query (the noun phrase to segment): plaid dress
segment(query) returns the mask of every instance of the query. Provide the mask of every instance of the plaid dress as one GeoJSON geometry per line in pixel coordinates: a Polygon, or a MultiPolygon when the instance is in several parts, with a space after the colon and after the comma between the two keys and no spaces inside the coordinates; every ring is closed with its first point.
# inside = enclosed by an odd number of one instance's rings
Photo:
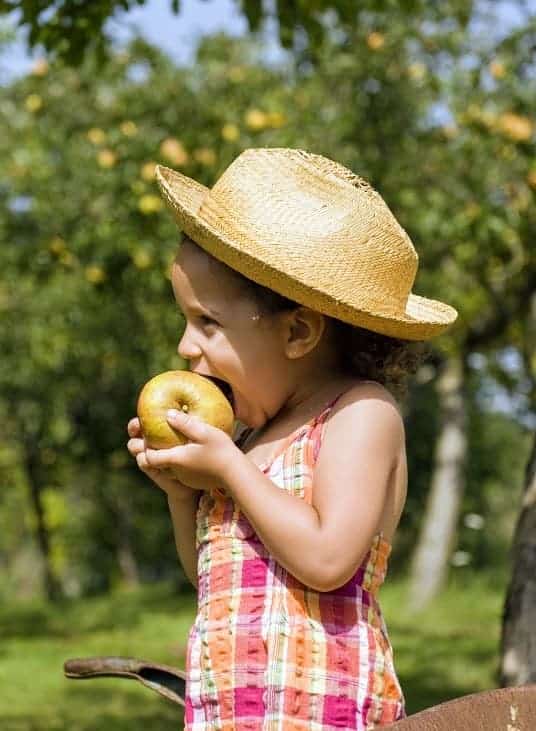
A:
{"type": "MultiPolygon", "coordinates": [[[[230,498],[219,492],[202,493],[197,516],[198,579],[198,612],[188,636],[185,731],[282,731],[365,730],[404,718],[404,699],[393,665],[392,650],[377,598],[378,591],[384,579],[391,547],[380,533],[375,536],[369,551],[353,577],[342,588],[321,593],[299,582],[268,553],[249,522],[230,498]]],[[[311,503],[313,470],[321,442],[322,427],[336,398],[323,412],[289,436],[276,458],[260,467],[279,488],[311,503]]]]}

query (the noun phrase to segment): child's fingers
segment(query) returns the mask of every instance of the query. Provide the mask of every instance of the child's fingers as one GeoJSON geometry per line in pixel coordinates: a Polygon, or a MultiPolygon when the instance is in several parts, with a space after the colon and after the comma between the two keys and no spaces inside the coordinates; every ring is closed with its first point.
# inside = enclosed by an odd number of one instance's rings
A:
{"type": "MultiPolygon", "coordinates": [[[[132,438],[127,443],[127,448],[131,455],[136,459],[138,466],[142,471],[150,473],[153,475],[163,472],[164,466],[159,464],[159,461],[157,457],[157,464],[154,464],[152,459],[150,464],[148,463],[146,445],[144,439],[136,439],[132,438]]],[[[150,450],[153,452],[157,452],[157,450],[150,450]]]]}
{"type": "Polygon", "coordinates": [[[141,427],[139,419],[136,417],[128,421],[127,430],[130,437],[137,437],[141,436],[141,427]]]}
{"type": "Polygon", "coordinates": [[[154,474],[155,472],[154,468],[149,465],[147,461],[146,454],[144,451],[142,451],[135,455],[138,466],[143,472],[152,473],[154,474]]]}
{"type": "Polygon", "coordinates": [[[147,469],[148,466],[144,452],[143,451],[135,455],[135,456],[138,467],[143,470],[147,469]]]}
{"type": "Polygon", "coordinates": [[[196,442],[201,442],[207,437],[207,431],[210,427],[199,418],[191,414],[187,414],[182,411],[171,409],[167,413],[167,420],[172,427],[183,434],[189,440],[196,442]]]}
{"type": "Polygon", "coordinates": [[[165,468],[159,469],[151,465],[147,461],[147,457],[145,452],[141,452],[136,455],[136,459],[139,469],[142,471],[154,480],[158,481],[162,479],[162,477],[168,476],[172,476],[171,471],[165,468]]]}
{"type": "Polygon", "coordinates": [[[178,457],[182,452],[183,447],[173,447],[175,448],[155,450],[149,448],[145,448],[145,455],[149,465],[154,468],[162,468],[171,467],[178,464],[178,457]]]}
{"type": "Polygon", "coordinates": [[[144,451],[145,447],[144,440],[139,438],[131,438],[127,443],[127,448],[131,455],[136,456],[139,452],[144,451]]]}

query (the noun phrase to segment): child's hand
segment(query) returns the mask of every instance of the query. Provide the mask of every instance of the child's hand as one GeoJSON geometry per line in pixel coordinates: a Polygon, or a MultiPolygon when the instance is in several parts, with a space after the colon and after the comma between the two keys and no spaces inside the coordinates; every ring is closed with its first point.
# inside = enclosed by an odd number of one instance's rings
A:
{"type": "Polygon", "coordinates": [[[195,416],[176,411],[174,416],[168,416],[168,424],[189,439],[188,443],[168,449],[153,450],[147,447],[144,452],[147,468],[158,471],[167,468],[172,468],[178,479],[183,484],[194,490],[216,490],[224,488],[224,473],[235,453],[241,454],[230,436],[223,431],[204,422],[195,416]]]}
{"type": "Polygon", "coordinates": [[[139,468],[159,487],[170,497],[177,498],[182,497],[189,498],[192,494],[193,490],[179,480],[166,469],[155,468],[148,465],[145,453],[145,443],[142,435],[140,423],[138,418],[133,418],[128,422],[127,429],[130,438],[127,444],[127,447],[130,453],[136,460],[139,468]]]}

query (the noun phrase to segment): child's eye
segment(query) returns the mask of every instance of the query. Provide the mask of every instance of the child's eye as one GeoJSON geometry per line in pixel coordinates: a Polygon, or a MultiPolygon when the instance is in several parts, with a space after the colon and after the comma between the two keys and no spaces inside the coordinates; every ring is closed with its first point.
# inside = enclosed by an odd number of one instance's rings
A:
{"type": "Polygon", "coordinates": [[[206,325],[218,325],[218,323],[214,320],[206,315],[202,315],[199,319],[206,325]]]}

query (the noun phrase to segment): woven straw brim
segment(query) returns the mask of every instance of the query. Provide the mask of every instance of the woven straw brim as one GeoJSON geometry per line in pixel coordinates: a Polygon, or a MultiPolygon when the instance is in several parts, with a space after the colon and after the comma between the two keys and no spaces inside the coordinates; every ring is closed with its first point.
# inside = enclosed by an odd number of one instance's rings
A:
{"type": "Polygon", "coordinates": [[[199,214],[200,207],[211,190],[191,178],[158,164],[156,170],[156,179],[164,199],[171,210],[178,225],[185,233],[207,252],[245,277],[290,299],[333,318],[395,338],[411,340],[426,340],[437,336],[453,324],[457,317],[457,311],[445,303],[410,293],[406,305],[405,312],[396,317],[384,315],[362,309],[339,298],[335,298],[327,291],[322,291],[315,283],[302,281],[273,266],[270,262],[255,256],[255,242],[245,251],[243,242],[234,240],[205,221],[199,214]]]}

